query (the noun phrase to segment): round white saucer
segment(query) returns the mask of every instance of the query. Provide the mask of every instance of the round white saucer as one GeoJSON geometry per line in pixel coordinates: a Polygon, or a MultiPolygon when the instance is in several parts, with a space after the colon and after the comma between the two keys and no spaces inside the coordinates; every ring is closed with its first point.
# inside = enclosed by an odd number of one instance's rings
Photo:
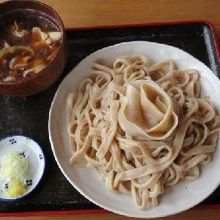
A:
{"type": "Polygon", "coordinates": [[[23,194],[17,197],[12,197],[14,198],[9,197],[5,192],[4,187],[7,187],[7,183],[0,177],[0,199],[5,200],[12,200],[20,198],[22,198],[27,195],[35,189],[42,177],[45,169],[45,158],[42,150],[40,146],[33,140],[31,138],[19,135],[13,135],[15,136],[10,136],[2,138],[0,141],[0,165],[1,167],[2,160],[6,157],[12,152],[17,152],[23,157],[27,158],[29,165],[28,174],[28,178],[26,182],[27,191],[23,194]]]}

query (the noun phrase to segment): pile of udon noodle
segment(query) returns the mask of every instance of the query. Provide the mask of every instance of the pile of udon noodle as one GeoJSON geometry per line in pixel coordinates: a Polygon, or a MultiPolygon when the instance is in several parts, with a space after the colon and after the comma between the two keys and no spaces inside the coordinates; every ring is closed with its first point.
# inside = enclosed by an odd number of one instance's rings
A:
{"type": "Polygon", "coordinates": [[[102,176],[107,188],[111,191],[131,194],[138,208],[143,209],[157,205],[159,197],[168,186],[172,186],[184,179],[194,180],[199,178],[201,166],[209,162],[216,145],[220,128],[220,118],[209,98],[200,98],[199,73],[195,70],[178,70],[172,60],[154,64],[146,57],[137,55],[119,57],[110,65],[93,64],[90,76],[83,81],[79,87],[78,91],[69,94],[67,101],[68,123],[68,130],[72,152],[70,163],[74,165],[78,161],[85,160],[88,166],[96,169],[102,176]]]}

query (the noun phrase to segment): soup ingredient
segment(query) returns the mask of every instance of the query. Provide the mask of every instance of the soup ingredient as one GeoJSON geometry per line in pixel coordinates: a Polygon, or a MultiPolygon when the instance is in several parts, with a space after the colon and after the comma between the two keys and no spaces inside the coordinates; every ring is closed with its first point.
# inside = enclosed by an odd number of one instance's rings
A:
{"type": "Polygon", "coordinates": [[[25,35],[29,33],[25,30],[23,29],[21,29],[19,28],[16,21],[14,21],[14,25],[11,27],[12,34],[13,34],[17,37],[21,38],[25,36],[25,35]]]}
{"type": "Polygon", "coordinates": [[[48,32],[48,34],[51,40],[54,41],[59,41],[60,40],[62,36],[61,32],[48,32]]]}
{"type": "Polygon", "coordinates": [[[158,63],[153,63],[146,57],[139,55],[118,57],[110,66],[94,63],[89,77],[83,80],[77,91],[70,93],[67,100],[68,131],[71,151],[70,164],[73,165],[82,160],[86,161],[88,166],[96,169],[102,176],[108,190],[131,194],[137,207],[143,209],[158,205],[160,196],[164,193],[167,187],[172,186],[183,180],[194,180],[199,178],[202,166],[210,161],[218,139],[220,128],[220,117],[210,99],[201,97],[201,93],[198,71],[194,69],[184,70],[177,69],[173,61],[169,60],[158,63]]]}
{"type": "Polygon", "coordinates": [[[14,24],[10,25],[9,31],[4,35],[0,38],[1,42],[4,41],[4,45],[0,50],[0,81],[9,82],[18,81],[38,73],[44,69],[56,56],[58,52],[60,45],[62,37],[62,33],[60,31],[56,31],[52,29],[48,31],[48,25],[45,31],[42,28],[37,26],[29,27],[28,23],[18,23],[14,20],[14,24]]]}
{"type": "Polygon", "coordinates": [[[29,163],[27,159],[20,155],[20,153],[16,152],[11,152],[7,157],[2,160],[0,171],[0,177],[7,183],[7,187],[5,187],[6,194],[10,197],[15,197],[21,195],[26,192],[27,188],[25,183],[28,178],[29,163]]]}

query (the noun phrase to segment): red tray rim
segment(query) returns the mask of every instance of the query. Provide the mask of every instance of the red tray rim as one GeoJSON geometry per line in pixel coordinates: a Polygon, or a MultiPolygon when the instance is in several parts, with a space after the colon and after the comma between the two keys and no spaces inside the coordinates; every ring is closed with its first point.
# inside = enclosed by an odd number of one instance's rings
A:
{"type": "MultiPolygon", "coordinates": [[[[111,213],[110,211],[100,208],[99,209],[95,209],[71,210],[61,210],[43,211],[36,211],[18,212],[12,212],[0,213],[0,218],[3,217],[29,217],[34,216],[32,217],[45,216],[52,216],[77,215],[89,215],[87,214],[95,215],[111,213]]],[[[220,204],[213,204],[207,205],[209,204],[206,204],[202,205],[198,205],[192,208],[195,209],[218,209],[220,208],[220,204]]]]}
{"type": "MultiPolygon", "coordinates": [[[[136,27],[145,27],[167,25],[175,25],[190,24],[199,23],[207,25],[210,28],[212,35],[215,47],[219,62],[220,62],[220,46],[216,30],[214,26],[210,21],[204,20],[190,20],[186,21],[172,21],[160,22],[140,23],[136,23],[117,25],[95,26],[88,27],[74,28],[66,28],[66,31],[75,31],[86,30],[107,29],[121,28],[136,27]]],[[[41,216],[62,215],[78,215],[97,214],[101,214],[110,213],[110,212],[101,208],[96,208],[98,209],[70,210],[62,210],[40,211],[36,211],[14,212],[2,212],[0,213],[0,217],[20,217],[37,216],[41,216]]],[[[206,204],[202,205],[198,205],[193,208],[207,208],[218,209],[220,208],[220,204],[206,204]]]]}

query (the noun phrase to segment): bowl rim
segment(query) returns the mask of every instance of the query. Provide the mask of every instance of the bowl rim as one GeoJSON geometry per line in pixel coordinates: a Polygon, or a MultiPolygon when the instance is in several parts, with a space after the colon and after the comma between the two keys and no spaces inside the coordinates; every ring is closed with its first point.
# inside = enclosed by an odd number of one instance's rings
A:
{"type": "MultiPolygon", "coordinates": [[[[49,68],[56,63],[58,58],[62,52],[65,46],[66,42],[66,38],[65,27],[63,22],[59,14],[50,6],[42,2],[35,0],[19,0],[19,2],[26,2],[30,3],[34,5],[39,5],[44,7],[50,10],[50,11],[57,17],[53,19],[49,19],[52,18],[46,13],[39,9],[38,9],[43,15],[47,16],[47,20],[48,18],[50,22],[55,23],[54,21],[57,21],[55,22],[59,23],[59,29],[62,34],[61,44],[57,53],[54,59],[47,64],[46,67],[39,72],[33,75],[22,79],[18,81],[12,82],[6,82],[0,81],[0,86],[9,86],[20,85],[30,81],[41,76],[41,75],[45,74],[45,71],[49,68]]],[[[16,3],[12,1],[5,1],[7,2],[0,3],[0,7],[4,5],[16,3]]],[[[4,13],[18,9],[28,10],[29,8],[30,7],[24,8],[23,8],[17,7],[19,8],[14,8],[7,11],[4,13]]],[[[4,14],[0,15],[3,16],[4,16],[4,14]]],[[[36,16],[39,16],[37,13],[36,16]]]]}

